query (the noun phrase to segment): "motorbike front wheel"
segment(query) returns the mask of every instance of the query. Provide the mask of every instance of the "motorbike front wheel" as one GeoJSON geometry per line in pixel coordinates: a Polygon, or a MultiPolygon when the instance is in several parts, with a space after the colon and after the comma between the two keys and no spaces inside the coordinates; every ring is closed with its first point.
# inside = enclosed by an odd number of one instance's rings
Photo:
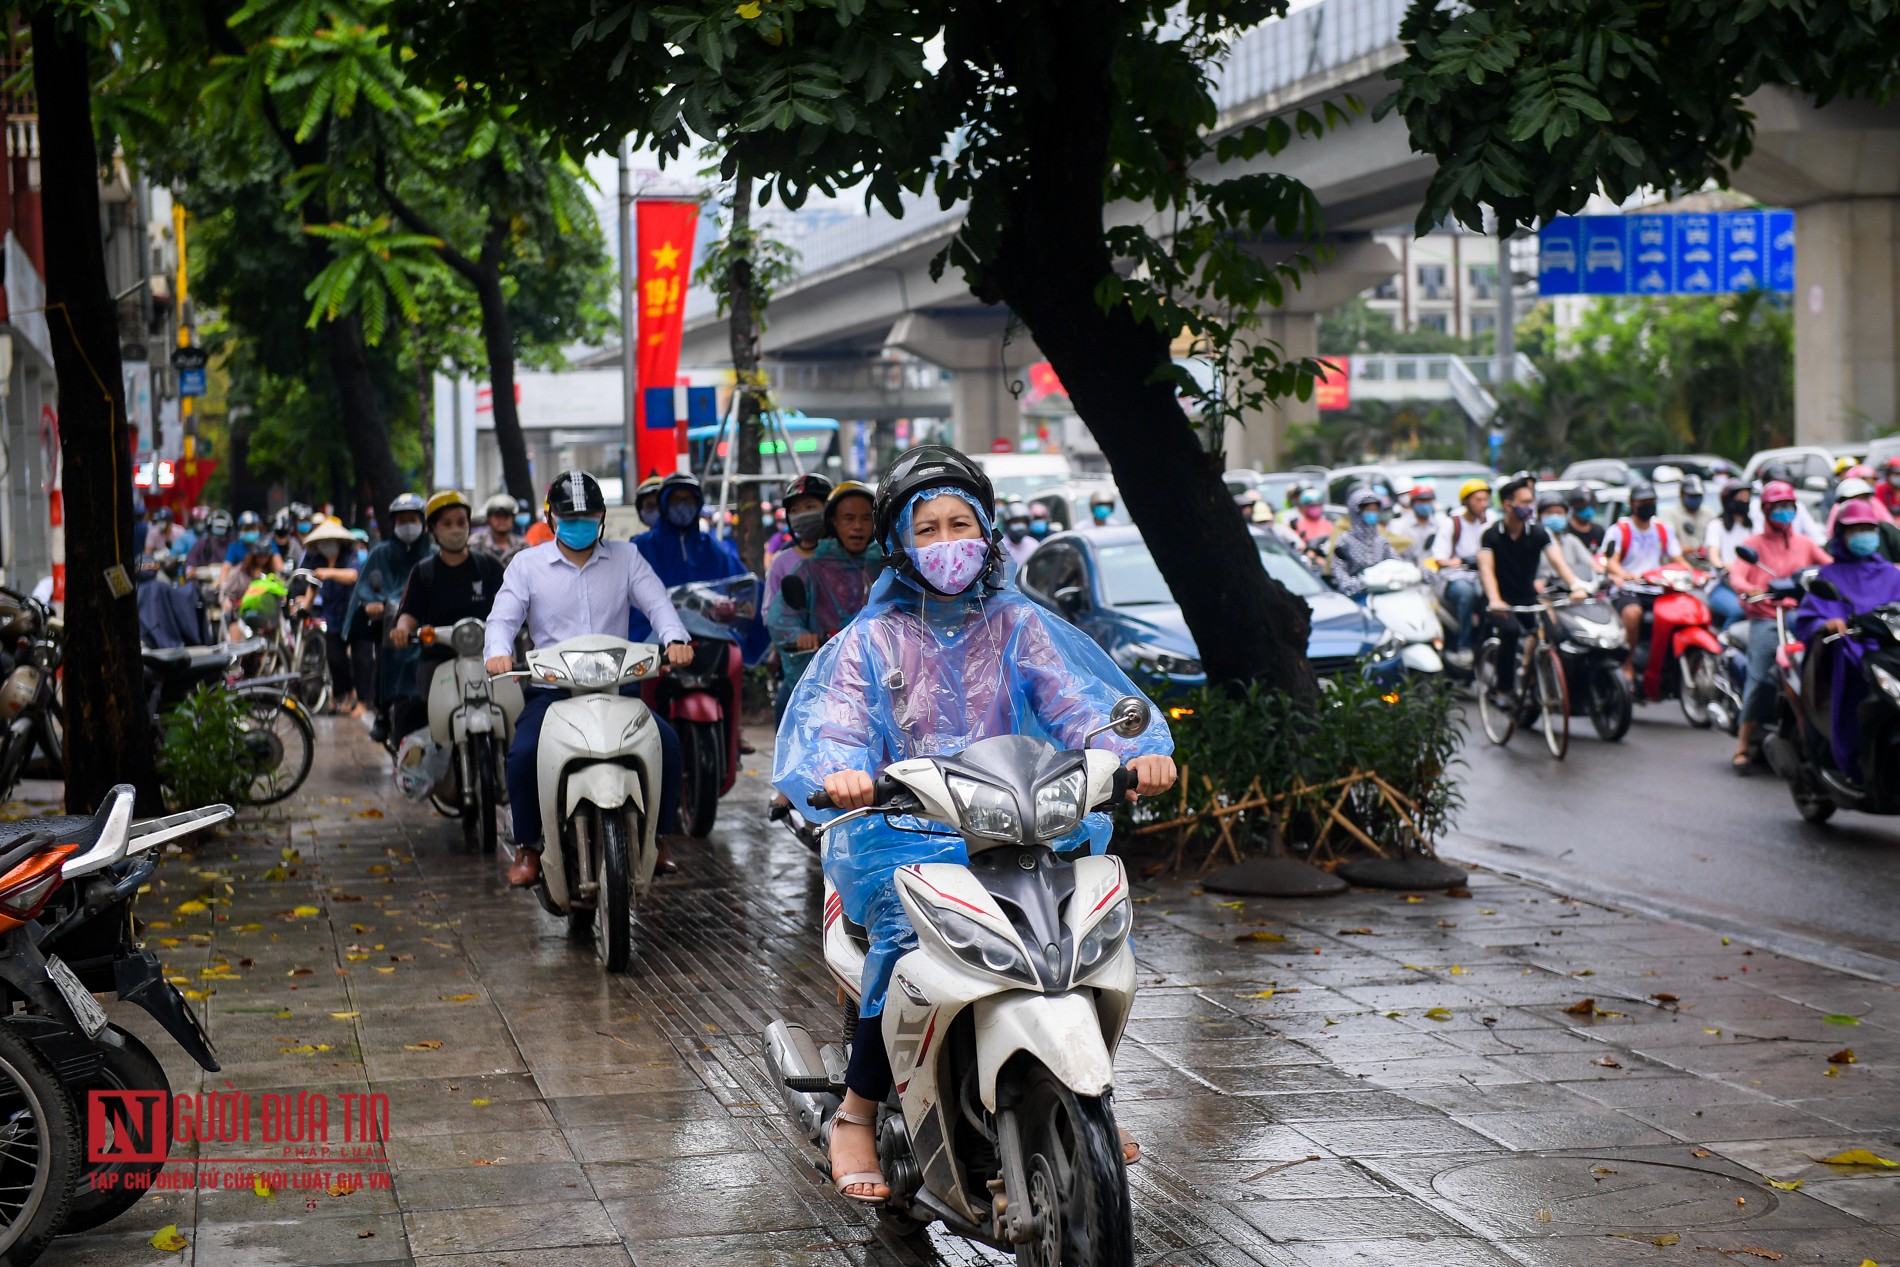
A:
{"type": "Polygon", "coordinates": [[[677,727],[682,750],[683,783],[681,805],[682,826],[687,834],[698,839],[706,839],[713,827],[723,780],[724,754],[717,723],[681,721],[677,727]]]}
{"type": "Polygon", "coordinates": [[[499,746],[492,737],[484,736],[474,753],[475,777],[480,815],[480,845],[486,855],[493,856],[498,848],[498,816],[500,804],[499,746]]]}
{"type": "Polygon", "coordinates": [[[1541,727],[1548,750],[1554,758],[1561,760],[1566,756],[1569,739],[1569,719],[1570,707],[1567,683],[1560,655],[1555,647],[1545,645],[1540,647],[1535,658],[1535,668],[1541,716],[1541,727]]]}
{"type": "Polygon", "coordinates": [[[22,1267],[35,1261],[64,1224],[82,1167],[83,1147],[78,1118],[69,1097],[45,1059],[9,1026],[0,1022],[0,1263],[22,1267]]]}
{"type": "Polygon", "coordinates": [[[602,870],[596,913],[595,944],[597,954],[608,972],[625,973],[630,962],[633,894],[632,863],[634,846],[628,810],[624,806],[609,810],[596,810],[600,831],[602,870]]]}
{"type": "Polygon", "coordinates": [[[1510,740],[1516,725],[1515,709],[1498,706],[1492,699],[1498,679],[1498,662],[1501,644],[1493,639],[1484,643],[1478,652],[1474,664],[1474,683],[1478,696],[1478,709],[1482,727],[1487,737],[1493,744],[1502,745],[1510,740]]]}
{"type": "Polygon", "coordinates": [[[1709,729],[1713,723],[1710,702],[1715,693],[1714,675],[1716,671],[1715,659],[1704,650],[1692,647],[1683,652],[1680,664],[1680,704],[1685,720],[1696,729],[1709,729]]]}
{"type": "Polygon", "coordinates": [[[1113,1113],[1107,1098],[1077,1095],[1037,1060],[1018,1061],[1010,1071],[1020,1080],[1017,1102],[1031,1217],[1040,1224],[1039,1236],[1017,1247],[1017,1267],[1127,1267],[1133,1260],[1132,1222],[1126,1172],[1113,1113]]]}
{"type": "Polygon", "coordinates": [[[1589,714],[1597,735],[1606,742],[1619,742],[1629,730],[1632,717],[1632,702],[1627,680],[1618,668],[1602,667],[1591,671],[1589,682],[1589,714]]]}
{"type": "MultiPolygon", "coordinates": [[[[134,1207],[148,1193],[152,1179],[164,1168],[164,1160],[141,1162],[105,1162],[86,1165],[79,1177],[71,1207],[61,1229],[63,1235],[80,1232],[102,1225],[134,1207]]],[[[121,1047],[98,1043],[105,1060],[98,1081],[84,1090],[123,1091],[158,1091],[164,1093],[161,1126],[167,1139],[171,1137],[171,1087],[163,1065],[137,1037],[114,1024],[107,1027],[119,1040],[121,1047]]],[[[110,1152],[110,1142],[87,1140],[87,1152],[110,1152]]],[[[89,1120],[81,1120],[81,1131],[89,1129],[89,1120]]]]}

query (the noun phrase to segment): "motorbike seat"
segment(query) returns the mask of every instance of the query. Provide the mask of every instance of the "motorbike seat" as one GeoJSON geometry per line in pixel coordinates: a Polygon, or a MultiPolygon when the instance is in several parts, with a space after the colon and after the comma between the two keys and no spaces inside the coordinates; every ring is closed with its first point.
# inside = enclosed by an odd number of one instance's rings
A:
{"type": "Polygon", "coordinates": [[[110,817],[121,787],[130,793],[130,785],[120,785],[107,795],[94,815],[64,815],[26,818],[0,823],[0,853],[4,851],[14,843],[35,832],[47,832],[55,844],[77,844],[81,854],[98,840],[110,817]]]}
{"type": "Polygon", "coordinates": [[[186,646],[157,648],[151,647],[142,647],[141,654],[144,664],[158,671],[163,672],[188,662],[191,657],[191,649],[186,646]]]}

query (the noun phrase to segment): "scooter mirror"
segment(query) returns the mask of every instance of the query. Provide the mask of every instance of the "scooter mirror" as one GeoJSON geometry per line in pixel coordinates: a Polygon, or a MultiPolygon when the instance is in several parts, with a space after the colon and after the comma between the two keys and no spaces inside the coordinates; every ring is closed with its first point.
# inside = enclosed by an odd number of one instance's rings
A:
{"type": "Polygon", "coordinates": [[[1754,548],[1744,545],[1738,545],[1732,549],[1735,556],[1753,565],[1759,564],[1759,554],[1754,548]]]}
{"type": "Polygon", "coordinates": [[[1144,697],[1130,695],[1119,699],[1111,712],[1110,725],[1116,734],[1127,739],[1137,738],[1146,731],[1151,721],[1152,710],[1148,701],[1144,697]]]}
{"type": "Polygon", "coordinates": [[[780,594],[789,608],[796,611],[807,611],[809,600],[807,591],[803,578],[795,574],[785,577],[781,584],[780,594]]]}
{"type": "Polygon", "coordinates": [[[1826,601],[1837,602],[1843,601],[1843,597],[1837,586],[1829,579],[1816,575],[1806,583],[1807,592],[1826,601]]]}

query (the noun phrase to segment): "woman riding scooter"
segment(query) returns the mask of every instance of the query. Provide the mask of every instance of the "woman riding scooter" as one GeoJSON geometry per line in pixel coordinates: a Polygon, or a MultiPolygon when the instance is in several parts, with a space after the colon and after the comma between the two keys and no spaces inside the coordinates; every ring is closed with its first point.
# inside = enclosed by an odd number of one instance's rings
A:
{"type": "MultiPolygon", "coordinates": [[[[1047,736],[1058,745],[1080,747],[1087,731],[1104,723],[1119,696],[1137,693],[1125,674],[1089,639],[1009,587],[1007,558],[993,529],[994,497],[989,478],[963,454],[940,446],[919,446],[899,456],[878,482],[873,535],[884,550],[887,569],[862,612],[817,654],[793,694],[778,736],[773,783],[798,805],[822,787],[840,812],[872,804],[875,775],[894,760],[961,750],[982,738],[1019,733],[1047,736]]],[[[890,1092],[892,1075],[879,1020],[892,967],[917,939],[895,891],[894,874],[899,865],[969,860],[960,837],[909,830],[874,815],[827,834],[824,866],[850,918],[868,929],[871,941],[842,1105],[831,1136],[834,1183],[852,1200],[881,1205],[889,1195],[873,1132],[877,1106],[890,1092]]],[[[1133,740],[1114,738],[1111,746],[1129,767],[1137,794],[1158,794],[1175,781],[1171,739],[1158,711],[1145,732],[1133,740]]],[[[1096,813],[1053,848],[1104,847],[1108,823],[1096,813]]]]}
{"type": "Polygon", "coordinates": [[[1861,776],[1858,706],[1867,689],[1863,663],[1873,644],[1849,635],[1848,621],[1853,617],[1900,600],[1900,568],[1887,562],[1880,554],[1879,514],[1873,506],[1863,501],[1849,501],[1842,506],[1830,546],[1835,561],[1821,568],[1817,576],[1832,582],[1840,597],[1829,600],[1809,591],[1794,614],[1793,637],[1808,643],[1808,655],[1820,654],[1823,636],[1842,635],[1827,647],[1831,684],[1831,749],[1836,769],[1846,780],[1858,782],[1861,776]]]}

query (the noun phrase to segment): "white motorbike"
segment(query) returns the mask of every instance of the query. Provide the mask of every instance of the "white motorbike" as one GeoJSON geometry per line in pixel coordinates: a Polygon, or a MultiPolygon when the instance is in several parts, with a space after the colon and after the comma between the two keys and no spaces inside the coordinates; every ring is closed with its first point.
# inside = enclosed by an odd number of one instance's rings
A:
{"type": "Polygon", "coordinates": [[[415,635],[422,645],[447,644],[456,658],[437,664],[428,686],[427,711],[432,742],[453,752],[450,768],[454,786],[438,787],[434,796],[441,808],[460,816],[465,848],[495,852],[498,836],[498,812],[507,802],[505,763],[523,702],[519,686],[511,679],[491,680],[482,658],[485,621],[469,616],[450,626],[422,626],[415,635]]]}
{"type": "MultiPolygon", "coordinates": [[[[902,1234],[938,1220],[955,1233],[1015,1253],[1027,1267],[1128,1267],[1133,1247],[1125,1166],[1111,1104],[1115,1051],[1134,1002],[1135,961],[1128,939],[1133,912],[1125,866],[1114,856],[1059,857],[1048,844],[1070,832],[1087,812],[1122,800],[1130,783],[1116,755],[1098,750],[1062,750],[1025,735],[982,739],[955,755],[892,762],[875,782],[877,804],[838,816],[821,830],[871,814],[906,816],[949,827],[966,840],[970,864],[921,864],[897,869],[896,888],[919,943],[895,963],[882,1017],[882,1036],[891,1056],[894,1092],[878,1110],[879,1165],[891,1189],[883,1217],[902,1234]]],[[[809,1138],[825,1148],[844,1089],[845,1051],[835,1044],[820,1048],[805,1027],[775,1019],[762,1037],[769,1074],[809,1138]]],[[[848,996],[846,1042],[855,1028],[868,940],[826,880],[823,935],[826,963],[848,996]]],[[[1149,725],[1150,705],[1133,695],[1118,702],[1104,730],[1134,738],[1149,725]]],[[[810,799],[820,809],[831,804],[821,791],[810,799]]]]}
{"type": "Polygon", "coordinates": [[[1400,656],[1406,669],[1415,674],[1436,674],[1444,671],[1444,636],[1432,590],[1418,566],[1400,559],[1385,559],[1362,572],[1370,613],[1405,643],[1400,656]]]}
{"type": "Polygon", "coordinates": [[[648,892],[657,861],[662,744],[645,703],[618,693],[621,687],[649,680],[660,672],[661,648],[604,634],[588,634],[527,653],[527,668],[499,676],[524,676],[538,686],[565,690],[569,696],[549,706],[539,734],[536,763],[543,831],[542,877],[534,890],[549,913],[567,916],[571,933],[590,937],[608,971],[625,972],[630,958],[633,911],[648,892]]]}

